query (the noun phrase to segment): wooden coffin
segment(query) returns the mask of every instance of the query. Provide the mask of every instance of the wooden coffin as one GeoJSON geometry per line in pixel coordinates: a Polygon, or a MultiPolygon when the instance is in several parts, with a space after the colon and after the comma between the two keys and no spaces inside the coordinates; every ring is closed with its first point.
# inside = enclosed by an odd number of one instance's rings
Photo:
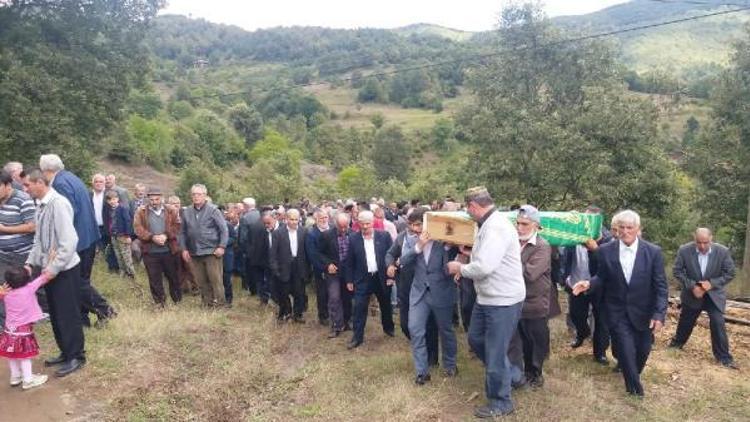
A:
{"type": "Polygon", "coordinates": [[[467,214],[462,212],[426,212],[423,218],[423,230],[428,232],[432,239],[446,242],[458,245],[473,246],[475,236],[478,229],[477,225],[473,219],[467,214]]]}

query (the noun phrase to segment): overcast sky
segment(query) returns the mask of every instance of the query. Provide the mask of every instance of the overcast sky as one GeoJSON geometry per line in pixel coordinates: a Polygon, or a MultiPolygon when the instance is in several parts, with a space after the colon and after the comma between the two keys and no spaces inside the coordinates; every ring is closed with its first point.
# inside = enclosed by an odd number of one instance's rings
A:
{"type": "MultiPolygon", "coordinates": [[[[212,22],[236,25],[249,30],[279,26],[321,26],[337,28],[376,27],[391,28],[416,23],[431,23],[458,29],[475,31],[493,29],[498,19],[498,13],[507,0],[353,0],[168,0],[168,6],[161,13],[179,14],[208,20],[212,22]]],[[[582,14],[601,9],[628,0],[545,0],[545,9],[550,16],[582,14]]]]}

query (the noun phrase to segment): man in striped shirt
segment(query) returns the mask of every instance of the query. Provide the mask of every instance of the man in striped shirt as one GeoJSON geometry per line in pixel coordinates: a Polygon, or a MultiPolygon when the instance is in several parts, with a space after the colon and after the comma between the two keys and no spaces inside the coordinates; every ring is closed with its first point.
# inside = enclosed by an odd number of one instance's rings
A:
{"type": "MultiPolygon", "coordinates": [[[[0,174],[0,274],[3,274],[8,267],[22,265],[26,260],[33,244],[35,225],[35,206],[29,195],[13,187],[13,179],[10,173],[3,170],[0,174]]],[[[0,327],[4,326],[4,318],[5,314],[2,300],[0,302],[0,327]]]]}

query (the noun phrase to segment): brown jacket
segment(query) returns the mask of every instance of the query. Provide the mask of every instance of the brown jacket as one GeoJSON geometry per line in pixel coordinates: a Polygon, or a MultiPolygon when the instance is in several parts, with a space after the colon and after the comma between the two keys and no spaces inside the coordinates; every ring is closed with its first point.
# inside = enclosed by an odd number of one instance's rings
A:
{"type": "MultiPolygon", "coordinates": [[[[148,254],[149,248],[152,243],[151,239],[153,235],[149,229],[149,224],[147,214],[148,206],[141,206],[136,211],[133,222],[136,235],[141,241],[142,254],[148,254]]],[[[166,219],[165,224],[166,228],[165,233],[167,236],[167,244],[172,254],[178,254],[179,248],[177,237],[180,232],[180,227],[179,216],[176,211],[170,208],[164,207],[166,214],[166,219]]]]}
{"type": "Polygon", "coordinates": [[[549,315],[551,280],[551,250],[549,245],[541,236],[537,235],[536,241],[535,245],[529,243],[524,246],[521,251],[521,260],[523,268],[523,273],[526,289],[526,297],[522,309],[522,314],[521,318],[529,319],[544,318],[549,315]]]}

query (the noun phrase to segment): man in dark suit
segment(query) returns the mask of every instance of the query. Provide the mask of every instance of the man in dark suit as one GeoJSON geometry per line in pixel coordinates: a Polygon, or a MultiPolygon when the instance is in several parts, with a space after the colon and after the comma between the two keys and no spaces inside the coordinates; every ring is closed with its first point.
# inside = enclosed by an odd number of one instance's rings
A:
{"type": "Polygon", "coordinates": [[[323,208],[315,208],[313,215],[316,223],[308,229],[305,238],[305,246],[306,258],[310,262],[313,272],[313,277],[315,286],[318,320],[321,325],[328,326],[329,320],[327,290],[327,282],[325,278],[325,270],[324,265],[319,253],[322,240],[323,234],[330,230],[329,219],[328,213],[323,208]]]}
{"type": "Polygon", "coordinates": [[[83,326],[90,326],[89,313],[97,314],[97,324],[101,325],[116,314],[114,310],[100,293],[92,285],[91,276],[96,250],[100,235],[94,212],[91,196],[83,182],[74,174],[66,170],[59,156],[54,153],[40,156],[40,168],[52,187],[70,202],[73,208],[74,216],[73,222],[78,239],[77,252],[80,258],[80,280],[77,284],[80,289],[80,301],[83,326]]]}
{"type": "Polygon", "coordinates": [[[300,219],[300,212],[295,209],[288,209],[286,223],[273,232],[269,258],[272,280],[272,284],[279,307],[278,320],[289,319],[292,315],[295,322],[304,323],[303,313],[305,300],[304,295],[304,281],[307,274],[307,264],[305,254],[305,228],[299,225],[300,219]],[[289,300],[292,295],[293,303],[289,300]]]}
{"type": "Polygon", "coordinates": [[[373,226],[374,214],[369,211],[362,211],[358,214],[359,232],[350,236],[350,249],[346,262],[347,288],[354,293],[355,300],[353,316],[354,320],[354,331],[352,339],[347,347],[351,349],[358,347],[363,343],[369,300],[371,295],[375,294],[380,306],[381,320],[384,332],[390,337],[394,337],[394,326],[392,318],[392,309],[390,299],[391,287],[395,281],[386,279],[385,256],[392,243],[389,233],[374,230],[373,226]]]}
{"type": "Polygon", "coordinates": [[[661,249],[657,246],[639,238],[640,228],[640,216],[632,210],[625,210],[614,216],[618,224],[619,241],[606,243],[599,248],[599,252],[597,274],[590,280],[578,281],[573,287],[573,294],[577,295],[590,289],[594,291],[601,289],[606,314],[614,344],[617,349],[617,357],[624,377],[627,393],[643,397],[644,391],[640,379],[640,374],[645,365],[653,343],[653,332],[660,330],[663,325],[666,312],[668,291],[661,249]]]}
{"type": "Polygon", "coordinates": [[[254,198],[248,197],[243,199],[242,203],[244,210],[240,217],[240,221],[238,233],[238,250],[239,258],[244,261],[240,268],[242,269],[242,285],[243,289],[249,291],[251,295],[258,293],[258,285],[253,283],[257,280],[251,277],[248,251],[248,247],[252,239],[250,239],[252,229],[260,220],[260,212],[256,208],[256,202],[254,198]]]}
{"type": "Polygon", "coordinates": [[[415,384],[421,385],[430,380],[428,353],[426,338],[429,317],[433,316],[438,328],[443,351],[443,368],[445,376],[452,377],[457,375],[456,357],[457,353],[457,344],[452,322],[453,312],[456,301],[456,287],[453,277],[447,273],[446,266],[457,255],[457,249],[448,247],[443,242],[430,240],[429,233],[421,231],[423,208],[413,212],[409,217],[412,229],[420,232],[419,240],[414,244],[407,244],[400,259],[403,266],[413,266],[414,274],[409,296],[409,317],[408,322],[412,352],[416,370],[415,384]]]}
{"type": "Polygon", "coordinates": [[[673,270],[674,277],[679,281],[682,289],[681,296],[681,311],[676,333],[669,346],[681,349],[688,340],[698,317],[703,309],[707,312],[709,319],[713,355],[720,364],[731,369],[738,369],[730,353],[724,318],[726,299],[725,287],[735,276],[735,266],[727,248],[712,241],[712,232],[706,228],[698,228],[694,234],[694,241],[680,247],[673,270]]]}
{"type": "Polygon", "coordinates": [[[336,215],[336,224],[330,229],[322,234],[322,238],[319,247],[318,258],[324,269],[327,286],[327,299],[328,313],[331,323],[331,331],[329,338],[338,337],[342,331],[348,329],[352,311],[352,294],[346,289],[345,282],[347,278],[345,274],[346,269],[344,264],[350,250],[350,238],[351,232],[349,228],[350,222],[348,213],[340,212],[336,215]]]}
{"type": "Polygon", "coordinates": [[[271,244],[272,234],[279,226],[272,209],[264,209],[261,215],[261,218],[250,226],[247,238],[244,242],[247,258],[247,268],[251,286],[256,286],[259,299],[262,305],[268,304],[269,299],[272,297],[270,284],[271,278],[269,262],[269,255],[271,244]]]}

